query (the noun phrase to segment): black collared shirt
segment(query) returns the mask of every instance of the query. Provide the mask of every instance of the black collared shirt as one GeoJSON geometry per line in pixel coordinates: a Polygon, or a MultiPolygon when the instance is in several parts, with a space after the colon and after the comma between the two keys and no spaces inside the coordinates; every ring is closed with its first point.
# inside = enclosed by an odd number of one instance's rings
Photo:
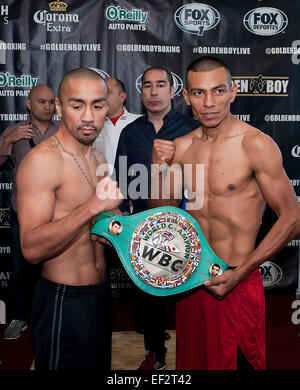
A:
{"type": "Polygon", "coordinates": [[[154,126],[149,120],[147,116],[140,117],[125,127],[120,135],[115,162],[116,179],[125,198],[119,207],[123,211],[129,211],[129,197],[132,201],[133,209],[133,213],[139,212],[148,209],[148,198],[150,179],[150,172],[152,157],[152,151],[154,139],[158,139],[173,140],[178,137],[185,135],[200,126],[200,123],[193,118],[175,111],[172,108],[165,116],[163,120],[163,125],[160,130],[156,133],[154,126]]]}

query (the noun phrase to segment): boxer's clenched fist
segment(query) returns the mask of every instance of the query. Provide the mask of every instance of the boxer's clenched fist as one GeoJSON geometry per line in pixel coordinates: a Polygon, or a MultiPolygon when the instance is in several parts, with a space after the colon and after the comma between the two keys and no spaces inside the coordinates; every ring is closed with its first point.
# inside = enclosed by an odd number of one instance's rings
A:
{"type": "Polygon", "coordinates": [[[113,209],[117,208],[123,199],[123,196],[118,186],[116,181],[114,181],[108,176],[99,181],[97,184],[95,194],[91,197],[90,202],[92,209],[93,215],[97,215],[101,212],[113,210],[113,209]]]}
{"type": "Polygon", "coordinates": [[[172,141],[157,139],[155,139],[153,144],[152,163],[155,164],[160,164],[164,163],[169,162],[173,159],[175,152],[175,143],[172,141]]]}

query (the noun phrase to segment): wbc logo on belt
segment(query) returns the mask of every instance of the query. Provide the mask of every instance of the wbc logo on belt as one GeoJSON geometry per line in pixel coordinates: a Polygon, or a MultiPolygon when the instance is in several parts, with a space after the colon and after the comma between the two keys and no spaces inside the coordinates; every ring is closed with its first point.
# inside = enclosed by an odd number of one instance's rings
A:
{"type": "Polygon", "coordinates": [[[148,284],[155,287],[166,288],[176,287],[187,281],[193,273],[199,263],[201,247],[198,233],[191,223],[184,217],[175,213],[167,213],[161,212],[161,213],[150,216],[143,221],[137,228],[132,236],[130,247],[130,260],[134,270],[137,275],[148,284]]]}

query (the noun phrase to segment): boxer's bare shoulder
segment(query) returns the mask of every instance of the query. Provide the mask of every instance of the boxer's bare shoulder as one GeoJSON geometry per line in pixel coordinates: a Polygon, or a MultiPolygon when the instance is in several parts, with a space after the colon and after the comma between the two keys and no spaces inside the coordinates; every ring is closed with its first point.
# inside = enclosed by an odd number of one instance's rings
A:
{"type": "Polygon", "coordinates": [[[62,150],[62,146],[58,139],[55,135],[54,135],[43,141],[40,145],[43,147],[48,148],[54,150],[62,150]]]}
{"type": "Polygon", "coordinates": [[[45,140],[39,144],[34,147],[24,158],[21,163],[20,168],[21,170],[24,166],[28,167],[25,169],[35,169],[40,171],[42,167],[46,166],[49,168],[46,170],[55,170],[55,167],[60,166],[63,162],[63,157],[61,153],[62,150],[55,137],[51,136],[50,138],[45,140]]]}
{"type": "MultiPolygon", "coordinates": [[[[70,154],[67,150],[63,148],[62,144],[59,140],[55,135],[54,135],[39,144],[38,147],[55,151],[63,151],[70,154]]],[[[91,159],[95,162],[96,165],[104,164],[108,164],[104,156],[101,152],[94,148],[91,148],[91,152],[90,155],[91,159]]]]}
{"type": "Polygon", "coordinates": [[[35,180],[38,180],[40,184],[45,182],[46,185],[56,190],[60,185],[63,179],[62,174],[62,166],[64,162],[62,155],[57,148],[50,147],[47,139],[35,147],[24,157],[19,167],[17,174],[17,185],[27,190],[31,185],[35,187],[33,184],[35,180]],[[27,175],[29,171],[31,175],[27,175]]]}
{"type": "Polygon", "coordinates": [[[249,125],[245,124],[243,137],[241,145],[244,152],[251,164],[252,169],[255,171],[259,166],[264,167],[268,166],[270,162],[275,169],[276,164],[274,163],[282,164],[282,159],[280,150],[278,146],[271,137],[257,129],[249,125]]]}
{"type": "Polygon", "coordinates": [[[176,150],[175,153],[174,161],[179,162],[180,162],[182,158],[195,141],[195,140],[199,140],[201,137],[202,132],[201,127],[198,127],[198,128],[183,136],[179,137],[174,140],[176,150]]]}
{"type": "Polygon", "coordinates": [[[257,144],[258,147],[258,143],[263,145],[264,144],[275,144],[271,137],[254,127],[245,123],[243,123],[243,136],[244,134],[243,141],[243,147],[247,147],[248,146],[257,144]]]}

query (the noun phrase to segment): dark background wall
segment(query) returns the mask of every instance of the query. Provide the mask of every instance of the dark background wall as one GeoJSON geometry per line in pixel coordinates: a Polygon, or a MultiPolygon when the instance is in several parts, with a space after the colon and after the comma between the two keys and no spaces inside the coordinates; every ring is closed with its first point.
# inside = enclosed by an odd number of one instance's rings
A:
{"type": "MultiPolygon", "coordinates": [[[[174,108],[183,112],[187,111],[182,94],[185,70],[189,62],[204,54],[218,55],[228,63],[239,89],[238,96],[231,110],[237,117],[267,133],[275,140],[282,151],[284,166],[300,200],[300,130],[299,87],[300,39],[299,32],[300,4],[293,0],[240,1],[234,0],[209,0],[202,3],[172,0],[156,1],[121,0],[117,1],[87,0],[52,1],[42,0],[0,0],[0,132],[10,125],[26,118],[25,101],[31,87],[37,84],[48,84],[56,92],[63,73],[80,66],[95,68],[104,76],[114,76],[124,81],[128,93],[127,110],[138,113],[142,112],[139,89],[141,73],[150,65],[166,65],[173,73],[175,88],[174,108]]],[[[9,290],[12,267],[12,249],[10,235],[11,164],[7,163],[0,171],[0,301],[9,302],[9,290]]],[[[298,286],[299,236],[278,254],[260,267],[265,288],[283,292],[287,290],[295,292],[298,286]]],[[[117,262],[112,265],[111,276],[115,296],[126,296],[132,287],[130,280],[117,262]]],[[[259,237],[263,236],[274,220],[274,215],[267,208],[259,237]]]]}

